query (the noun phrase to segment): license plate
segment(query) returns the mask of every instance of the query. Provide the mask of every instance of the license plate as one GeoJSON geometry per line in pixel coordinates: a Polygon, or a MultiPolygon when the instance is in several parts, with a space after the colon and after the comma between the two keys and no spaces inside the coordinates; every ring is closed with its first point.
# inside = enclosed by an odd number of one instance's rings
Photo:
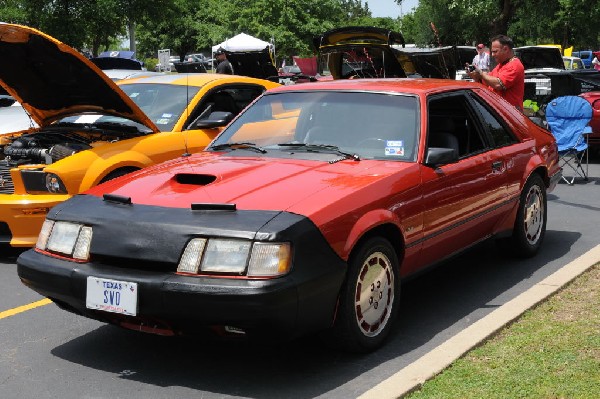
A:
{"type": "Polygon", "coordinates": [[[135,316],[137,313],[137,308],[138,290],[137,283],[92,277],[87,277],[86,308],[135,316]]]}

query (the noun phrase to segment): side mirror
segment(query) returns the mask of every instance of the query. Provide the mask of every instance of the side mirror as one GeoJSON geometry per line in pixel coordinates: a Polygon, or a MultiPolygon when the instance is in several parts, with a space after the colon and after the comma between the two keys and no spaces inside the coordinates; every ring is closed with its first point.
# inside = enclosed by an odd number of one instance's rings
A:
{"type": "Polygon", "coordinates": [[[458,162],[459,158],[458,153],[455,149],[434,147],[430,147],[427,151],[425,162],[425,166],[435,167],[441,165],[458,162]]]}
{"type": "Polygon", "coordinates": [[[205,129],[223,127],[227,125],[234,118],[234,114],[230,112],[215,111],[211,113],[207,118],[197,120],[192,124],[192,128],[205,129]]]}

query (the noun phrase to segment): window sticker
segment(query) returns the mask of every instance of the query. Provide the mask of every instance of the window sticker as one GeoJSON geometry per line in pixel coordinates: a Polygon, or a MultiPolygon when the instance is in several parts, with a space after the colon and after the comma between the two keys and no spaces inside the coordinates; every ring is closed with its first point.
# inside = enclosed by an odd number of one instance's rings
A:
{"type": "Polygon", "coordinates": [[[386,146],[389,147],[404,147],[404,145],[403,140],[387,140],[386,142],[386,146]]]}
{"type": "Polygon", "coordinates": [[[385,150],[385,155],[388,156],[404,156],[404,148],[402,147],[386,147],[385,150]]]}
{"type": "Polygon", "coordinates": [[[159,119],[158,119],[154,122],[158,125],[165,125],[169,123],[170,119],[166,118],[161,118],[159,119]]]}
{"type": "Polygon", "coordinates": [[[386,142],[385,153],[386,156],[403,156],[405,155],[404,146],[403,140],[387,140],[386,142]]]}
{"type": "Polygon", "coordinates": [[[129,94],[130,98],[135,98],[139,96],[141,94],[137,92],[133,92],[135,93],[131,93],[130,96],[129,94]]]}
{"type": "Polygon", "coordinates": [[[162,116],[162,118],[171,118],[174,116],[170,113],[164,113],[162,116]]]}

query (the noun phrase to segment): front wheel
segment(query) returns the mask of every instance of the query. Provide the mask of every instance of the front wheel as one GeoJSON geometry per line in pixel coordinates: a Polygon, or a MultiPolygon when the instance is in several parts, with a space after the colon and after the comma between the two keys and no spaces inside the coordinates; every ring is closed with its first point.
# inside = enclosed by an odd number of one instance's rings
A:
{"type": "Polygon", "coordinates": [[[503,248],[518,256],[525,257],[530,257],[536,254],[541,246],[546,231],[547,215],[547,198],[546,187],[542,178],[538,174],[533,174],[526,183],[521,193],[518,209],[512,236],[499,242],[503,248]]]}
{"type": "Polygon", "coordinates": [[[351,256],[345,283],[341,291],[337,316],[331,332],[335,343],[344,349],[353,352],[368,352],[380,347],[389,333],[397,314],[400,294],[400,284],[398,274],[398,260],[394,249],[386,239],[378,237],[373,237],[362,244],[351,256]]]}

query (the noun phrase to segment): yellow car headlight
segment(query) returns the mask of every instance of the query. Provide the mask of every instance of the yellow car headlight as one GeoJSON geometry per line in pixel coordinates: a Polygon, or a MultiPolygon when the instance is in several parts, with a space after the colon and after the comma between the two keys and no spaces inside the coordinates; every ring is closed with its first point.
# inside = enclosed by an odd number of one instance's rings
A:
{"type": "Polygon", "coordinates": [[[55,174],[51,173],[47,173],[45,177],[46,181],[46,189],[51,193],[67,193],[66,187],[64,185],[60,177],[55,174]]]}

